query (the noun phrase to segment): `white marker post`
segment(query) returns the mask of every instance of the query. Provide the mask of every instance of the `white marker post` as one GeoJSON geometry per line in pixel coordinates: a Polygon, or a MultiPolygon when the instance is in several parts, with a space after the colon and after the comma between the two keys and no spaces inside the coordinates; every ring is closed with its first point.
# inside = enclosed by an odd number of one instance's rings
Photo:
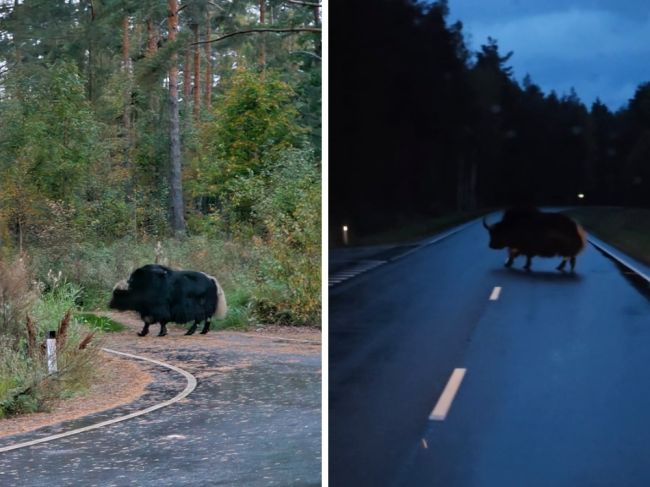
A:
{"type": "Polygon", "coordinates": [[[47,352],[48,368],[48,372],[51,374],[57,372],[56,347],[56,331],[50,331],[49,336],[46,341],[47,352]]]}
{"type": "Polygon", "coordinates": [[[348,230],[349,230],[348,226],[347,225],[343,225],[342,230],[343,240],[343,244],[347,246],[349,242],[348,230]]]}

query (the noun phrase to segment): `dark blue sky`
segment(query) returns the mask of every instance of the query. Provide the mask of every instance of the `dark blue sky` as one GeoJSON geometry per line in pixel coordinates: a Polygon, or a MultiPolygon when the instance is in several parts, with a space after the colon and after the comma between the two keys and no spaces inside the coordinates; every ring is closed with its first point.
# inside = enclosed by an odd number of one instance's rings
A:
{"type": "Polygon", "coordinates": [[[509,63],[513,67],[515,78],[521,81],[526,74],[547,93],[554,89],[559,95],[566,94],[573,86],[582,101],[589,106],[598,97],[614,111],[629,101],[639,83],[650,81],[650,0],[536,0],[449,0],[449,22],[462,21],[468,46],[474,52],[491,36],[498,40],[501,54],[515,51],[509,63]]]}

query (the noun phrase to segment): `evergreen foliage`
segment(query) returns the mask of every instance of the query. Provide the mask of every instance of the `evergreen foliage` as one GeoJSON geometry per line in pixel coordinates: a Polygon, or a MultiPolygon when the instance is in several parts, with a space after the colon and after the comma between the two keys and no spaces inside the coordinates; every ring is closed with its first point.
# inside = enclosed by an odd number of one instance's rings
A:
{"type": "Polygon", "coordinates": [[[299,281],[309,297],[286,308],[289,323],[319,324],[320,255],[313,251],[300,253],[310,264],[271,274],[278,256],[320,247],[319,221],[320,165],[308,142],[320,142],[320,33],[320,17],[313,7],[274,0],[222,0],[177,2],[178,29],[172,31],[167,2],[120,0],[77,2],[26,0],[0,4],[0,117],[4,129],[0,135],[0,256],[28,254],[37,279],[50,269],[61,270],[69,281],[82,286],[79,300],[93,306],[103,305],[112,280],[132,271],[126,264],[141,260],[139,253],[163,240],[176,261],[169,264],[208,270],[235,287],[227,291],[242,298],[234,299],[233,316],[240,316],[238,324],[276,319],[270,313],[249,315],[255,299],[268,298],[267,285],[287,290],[299,281]],[[228,276],[202,252],[204,259],[187,259],[192,244],[211,249],[230,248],[229,255],[256,256],[243,280],[228,276]],[[274,206],[287,202],[270,194],[303,194],[309,180],[308,197],[290,211],[314,221],[273,220],[274,206]],[[302,160],[286,182],[273,173],[286,174],[286,160],[302,160]],[[238,189],[260,185],[260,193],[241,198],[238,189]],[[260,27],[299,29],[288,33],[258,33],[260,27]],[[172,73],[178,84],[177,92],[171,88],[172,73]],[[217,42],[212,41],[231,33],[241,33],[217,42]]]}
{"type": "Polygon", "coordinates": [[[448,24],[448,1],[416,2],[405,0],[362,0],[352,3],[333,0],[330,5],[333,30],[330,40],[331,71],[330,126],[330,226],[334,235],[343,224],[352,225],[358,235],[389,227],[400,218],[420,214],[427,217],[480,208],[521,204],[554,205],[579,204],[577,193],[584,193],[588,204],[650,206],[649,142],[650,138],[649,84],[641,84],[627,106],[615,113],[599,102],[587,108],[573,89],[568,94],[544,93],[528,75],[518,82],[509,61],[517,52],[502,53],[497,40],[489,37],[476,54],[469,51],[463,38],[466,34],[461,23],[448,24]],[[372,13],[372,36],[362,32],[372,13]]]}

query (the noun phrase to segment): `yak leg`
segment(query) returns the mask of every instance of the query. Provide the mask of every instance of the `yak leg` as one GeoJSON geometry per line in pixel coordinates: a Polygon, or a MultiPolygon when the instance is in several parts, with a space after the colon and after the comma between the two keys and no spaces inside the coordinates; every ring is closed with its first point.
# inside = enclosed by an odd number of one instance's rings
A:
{"type": "Polygon", "coordinates": [[[198,326],[199,322],[199,320],[195,320],[191,327],[190,328],[185,334],[186,335],[193,335],[196,330],[198,326]]]}
{"type": "Polygon", "coordinates": [[[524,267],[525,270],[530,271],[531,266],[532,262],[532,256],[530,255],[526,255],[526,263],[524,267]]]}
{"type": "Polygon", "coordinates": [[[562,262],[560,263],[556,269],[560,271],[564,271],[565,266],[567,262],[568,257],[563,257],[562,262]]]}
{"type": "Polygon", "coordinates": [[[137,335],[142,337],[147,335],[149,331],[149,328],[150,324],[146,322],[145,322],[143,327],[141,331],[137,335]]]}
{"type": "Polygon", "coordinates": [[[576,260],[576,257],[574,256],[570,258],[570,268],[571,272],[574,272],[576,260]]]}
{"type": "Polygon", "coordinates": [[[517,249],[508,249],[508,258],[504,265],[506,267],[511,267],[514,261],[514,260],[519,254],[517,249]]]}
{"type": "Polygon", "coordinates": [[[167,335],[166,322],[160,322],[160,331],[158,335],[160,337],[165,336],[167,335]]]}
{"type": "Polygon", "coordinates": [[[211,319],[209,318],[208,317],[205,321],[202,331],[199,333],[203,334],[207,334],[210,328],[211,323],[211,319]]]}

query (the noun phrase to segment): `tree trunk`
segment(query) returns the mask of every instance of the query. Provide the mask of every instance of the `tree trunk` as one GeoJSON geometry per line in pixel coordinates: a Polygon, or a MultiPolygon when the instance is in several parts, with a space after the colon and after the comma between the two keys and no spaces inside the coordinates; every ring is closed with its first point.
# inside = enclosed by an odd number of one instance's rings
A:
{"type": "Polygon", "coordinates": [[[124,16],[122,20],[122,28],[123,32],[122,43],[122,63],[124,72],[129,80],[125,85],[124,94],[124,122],[125,136],[127,139],[127,147],[128,145],[128,140],[131,126],[130,113],[131,100],[130,77],[131,71],[129,51],[130,50],[129,41],[129,21],[128,16],[124,16]]]}
{"type": "Polygon", "coordinates": [[[199,40],[199,28],[198,24],[192,24],[191,29],[194,35],[194,62],[193,66],[194,70],[193,103],[193,111],[194,119],[198,121],[199,117],[201,96],[200,81],[200,48],[198,44],[199,40]]]}
{"type": "Polygon", "coordinates": [[[466,164],[465,159],[461,157],[458,162],[457,184],[456,205],[456,209],[459,211],[465,211],[467,204],[467,177],[466,164]]]}
{"type": "Polygon", "coordinates": [[[23,224],[22,219],[23,218],[19,217],[17,222],[18,226],[19,242],[19,252],[22,257],[23,254],[23,224]]]}
{"type": "MultiPolygon", "coordinates": [[[[313,8],[313,12],[315,25],[316,27],[320,26],[321,22],[320,15],[320,7],[316,6],[314,7],[313,8]]],[[[320,59],[321,56],[322,58],[322,36],[318,36],[318,39],[316,43],[316,52],[320,59]]]]}
{"type": "Polygon", "coordinates": [[[184,57],[183,66],[183,101],[186,112],[188,113],[191,96],[191,70],[190,66],[191,60],[191,56],[189,42],[186,46],[184,57]]]}
{"type": "MultiPolygon", "coordinates": [[[[266,62],[266,53],[264,39],[265,41],[263,34],[260,40],[260,44],[259,63],[262,69],[264,69],[266,62]]],[[[260,18],[260,24],[263,25],[265,24],[265,0],[259,0],[260,18]]]]}
{"type": "MultiPolygon", "coordinates": [[[[206,42],[205,47],[205,56],[206,60],[205,79],[204,85],[205,87],[205,107],[209,110],[211,105],[212,89],[212,73],[211,50],[211,44],[206,42]]],[[[208,13],[206,32],[206,40],[209,40],[211,37],[211,28],[210,17],[208,13]]]]}
{"type": "Polygon", "coordinates": [[[88,99],[94,104],[95,88],[94,59],[95,46],[94,45],[94,36],[93,32],[96,15],[92,0],[89,1],[90,15],[90,31],[88,38],[88,86],[87,84],[88,99]]]}
{"type": "Polygon", "coordinates": [[[156,52],[157,48],[158,37],[157,30],[153,21],[151,18],[148,18],[146,22],[147,26],[147,43],[146,56],[149,57],[153,55],[156,52]]]}
{"type": "Polygon", "coordinates": [[[470,171],[469,188],[468,186],[469,194],[468,196],[469,200],[468,205],[468,209],[472,211],[476,210],[478,206],[477,190],[478,176],[478,165],[474,157],[471,162],[470,171]]]}
{"type": "MultiPolygon", "coordinates": [[[[178,98],[178,88],[177,84],[178,70],[176,65],[177,59],[177,55],[173,53],[169,73],[170,120],[170,144],[171,148],[170,161],[170,174],[171,212],[171,228],[175,235],[183,234],[186,229],[186,225],[184,217],[184,211],[182,181],[182,170],[179,113],[178,98]]],[[[168,0],[168,18],[169,40],[171,42],[175,41],[178,25],[178,5],[176,0],[168,0]]]]}

